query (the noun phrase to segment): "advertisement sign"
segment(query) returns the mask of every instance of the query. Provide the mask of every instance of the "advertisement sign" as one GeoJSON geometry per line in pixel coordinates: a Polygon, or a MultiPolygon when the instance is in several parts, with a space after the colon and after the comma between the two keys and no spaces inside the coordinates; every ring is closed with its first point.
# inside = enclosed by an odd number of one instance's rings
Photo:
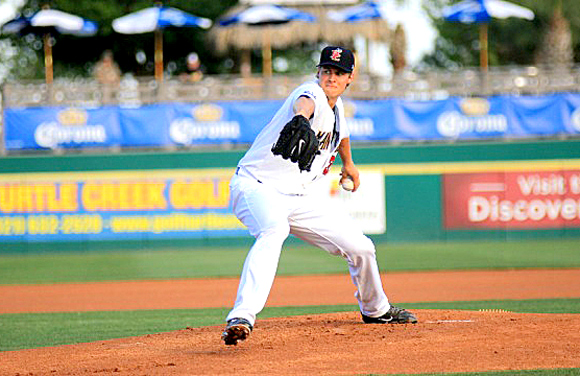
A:
{"type": "Polygon", "coordinates": [[[486,173],[444,174],[443,179],[444,221],[445,229],[495,228],[530,229],[580,227],[580,170],[565,170],[563,171],[533,171],[486,173]]]}
{"type": "Polygon", "coordinates": [[[240,123],[234,120],[226,120],[231,117],[224,113],[227,109],[223,106],[215,104],[202,104],[197,106],[185,105],[180,105],[176,106],[176,116],[171,121],[169,125],[169,133],[171,141],[180,145],[189,145],[203,143],[210,141],[221,140],[221,142],[238,140],[241,136],[240,123]]]}
{"type": "Polygon", "coordinates": [[[386,228],[385,178],[382,172],[377,172],[369,170],[360,170],[360,176],[361,184],[355,193],[346,191],[339,186],[339,174],[336,169],[324,182],[324,187],[325,193],[329,195],[334,205],[342,207],[357,223],[365,234],[385,234],[386,228]]]}
{"type": "Polygon", "coordinates": [[[0,241],[39,241],[128,239],[225,236],[246,235],[245,227],[229,212],[229,185],[230,173],[210,172],[200,176],[193,171],[135,171],[91,173],[43,174],[37,177],[21,175],[21,179],[9,179],[0,175],[0,241]]]}
{"type": "MultiPolygon", "coordinates": [[[[229,183],[233,170],[160,170],[66,173],[10,174],[0,175],[0,242],[69,241],[192,238],[247,236],[248,232],[244,225],[233,215],[229,206],[229,183]]],[[[384,178],[382,173],[362,172],[360,177],[364,183],[356,193],[345,192],[338,187],[338,172],[324,182],[324,194],[330,195],[336,205],[343,205],[366,233],[384,233],[386,225],[385,210],[384,178]]]]}
{"type": "Polygon", "coordinates": [[[92,147],[107,147],[121,145],[123,137],[121,133],[117,111],[115,107],[105,107],[98,109],[66,108],[47,107],[41,108],[5,109],[5,143],[6,149],[46,149],[92,147]]]}
{"type": "MultiPolygon", "coordinates": [[[[280,107],[281,100],[262,100],[203,103],[161,103],[128,108],[111,106],[90,109],[53,107],[5,109],[5,144],[7,150],[106,147],[116,146],[127,147],[140,146],[165,147],[216,144],[251,143],[280,107]]],[[[350,128],[352,140],[362,141],[411,140],[438,140],[512,138],[558,135],[580,135],[580,93],[557,93],[543,96],[502,96],[471,98],[450,97],[444,100],[411,101],[398,98],[375,100],[344,100],[345,116],[350,128]]]]}
{"type": "Polygon", "coordinates": [[[497,98],[466,98],[458,101],[451,109],[442,111],[437,117],[436,129],[439,135],[450,139],[461,138],[500,137],[505,135],[508,131],[508,118],[502,109],[502,101],[497,98]]]}

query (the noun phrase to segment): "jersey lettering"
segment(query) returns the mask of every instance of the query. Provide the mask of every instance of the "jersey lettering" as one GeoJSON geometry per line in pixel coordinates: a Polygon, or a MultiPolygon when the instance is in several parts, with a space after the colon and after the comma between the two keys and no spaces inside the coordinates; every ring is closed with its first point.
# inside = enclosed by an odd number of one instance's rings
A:
{"type": "Polygon", "coordinates": [[[319,150],[326,150],[329,148],[332,138],[332,133],[328,132],[323,132],[319,131],[317,135],[317,139],[319,140],[319,150]]]}
{"type": "Polygon", "coordinates": [[[336,158],[336,155],[333,155],[330,159],[328,164],[323,171],[323,175],[326,175],[328,173],[336,158]]]}

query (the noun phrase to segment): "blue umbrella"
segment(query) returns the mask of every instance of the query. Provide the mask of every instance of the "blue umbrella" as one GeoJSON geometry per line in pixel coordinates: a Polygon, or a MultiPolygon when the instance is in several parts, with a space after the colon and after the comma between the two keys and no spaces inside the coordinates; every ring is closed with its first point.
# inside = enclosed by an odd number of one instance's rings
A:
{"type": "MultiPolygon", "coordinates": [[[[386,19],[386,15],[380,5],[374,1],[370,0],[360,4],[352,6],[339,10],[332,10],[327,12],[327,17],[331,20],[338,23],[355,23],[379,19],[386,19]]],[[[367,40],[366,45],[366,56],[368,61],[370,54],[370,50],[369,43],[367,40]]],[[[367,62],[367,69],[370,70],[370,66],[367,62]]]]}
{"type": "Polygon", "coordinates": [[[273,5],[260,5],[245,9],[245,10],[231,16],[222,19],[219,23],[222,26],[227,26],[241,23],[255,26],[281,24],[293,21],[316,22],[316,17],[304,12],[299,11],[295,9],[273,5]]]}
{"type": "Polygon", "coordinates": [[[69,34],[79,36],[91,36],[96,34],[98,27],[94,21],[87,20],[75,15],[52,9],[43,9],[28,17],[19,17],[6,23],[2,28],[2,33],[15,34],[25,34],[30,32],[43,35],[45,58],[45,78],[47,83],[52,83],[53,79],[53,68],[52,47],[50,41],[50,36],[54,34],[69,34]]]}
{"type": "Polygon", "coordinates": [[[488,62],[487,50],[488,42],[488,30],[487,25],[492,18],[498,18],[503,19],[511,17],[515,17],[530,20],[534,20],[534,14],[532,10],[512,3],[500,0],[465,0],[461,2],[444,8],[443,11],[443,17],[448,21],[469,24],[475,23],[480,25],[480,64],[482,70],[487,70],[488,62]]]}
{"type": "Polygon", "coordinates": [[[384,18],[383,10],[382,12],[380,5],[373,1],[367,1],[367,2],[340,10],[329,11],[327,14],[328,18],[335,22],[359,22],[364,21],[372,19],[384,18]]]}
{"type": "MultiPolygon", "coordinates": [[[[226,27],[238,24],[245,24],[251,26],[263,26],[283,24],[294,21],[312,22],[316,22],[316,17],[308,13],[302,12],[295,9],[273,5],[257,5],[246,9],[240,12],[221,19],[219,24],[226,27]]],[[[264,76],[272,76],[271,58],[272,59],[271,43],[268,29],[266,29],[263,34],[262,59],[263,57],[263,72],[264,76]]]]}
{"type": "Polygon", "coordinates": [[[114,30],[119,33],[128,34],[137,34],[150,32],[154,32],[155,38],[155,76],[157,80],[161,80],[163,76],[163,59],[162,30],[168,27],[199,27],[205,29],[211,27],[212,21],[208,19],[195,16],[175,8],[158,5],[153,7],[147,8],[121,17],[114,20],[112,25],[114,30]]]}

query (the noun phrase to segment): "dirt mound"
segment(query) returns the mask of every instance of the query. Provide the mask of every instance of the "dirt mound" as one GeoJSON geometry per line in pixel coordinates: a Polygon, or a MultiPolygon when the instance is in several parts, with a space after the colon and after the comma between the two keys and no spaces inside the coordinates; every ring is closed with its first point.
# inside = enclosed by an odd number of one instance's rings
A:
{"type": "Polygon", "coordinates": [[[228,348],[220,342],[221,327],[209,327],[92,343],[0,353],[0,375],[84,375],[88,374],[141,375],[273,374],[280,375],[295,375],[314,374],[329,375],[346,374],[447,372],[580,367],[580,315],[568,314],[522,314],[499,311],[480,312],[417,310],[420,322],[415,325],[363,325],[357,312],[259,320],[248,341],[228,348]]]}

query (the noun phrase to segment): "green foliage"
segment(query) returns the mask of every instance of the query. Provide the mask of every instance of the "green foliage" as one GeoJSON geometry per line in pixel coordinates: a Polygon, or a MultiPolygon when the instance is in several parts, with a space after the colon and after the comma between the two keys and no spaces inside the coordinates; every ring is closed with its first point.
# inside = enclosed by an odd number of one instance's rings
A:
{"type": "MultiPolygon", "coordinates": [[[[505,20],[492,19],[489,25],[488,35],[489,65],[529,65],[534,63],[534,55],[544,34],[548,29],[555,5],[561,4],[564,17],[569,21],[573,39],[575,61],[580,63],[580,10],[576,0],[561,0],[557,2],[540,0],[508,0],[511,2],[528,8],[534,11],[535,19],[531,21],[514,18],[509,18],[505,20]]],[[[431,15],[433,22],[439,33],[435,51],[423,59],[424,68],[433,67],[454,68],[464,66],[475,66],[479,64],[479,32],[478,25],[473,24],[469,25],[448,22],[439,17],[440,11],[446,3],[453,4],[461,0],[431,0],[423,2],[425,8],[431,15]]]]}
{"type": "MultiPolygon", "coordinates": [[[[155,2],[151,0],[102,0],[98,1],[88,0],[35,0],[28,3],[22,12],[26,14],[39,10],[46,2],[53,8],[77,15],[98,22],[99,32],[94,37],[78,37],[66,35],[57,35],[53,49],[55,77],[90,76],[92,66],[97,62],[103,52],[108,49],[113,51],[116,60],[123,72],[130,72],[140,75],[153,75],[154,38],[153,33],[126,35],[115,33],[112,28],[113,20],[129,13],[153,6],[155,2]],[[138,51],[143,51],[147,57],[147,63],[141,65],[137,63],[135,56],[138,51]]],[[[175,74],[186,70],[186,56],[191,52],[197,52],[209,72],[214,73],[219,67],[220,58],[214,55],[212,49],[207,45],[206,30],[195,28],[169,28],[164,31],[164,62],[166,67],[171,61],[176,67],[175,74]]],[[[11,38],[20,51],[20,55],[34,53],[37,59],[27,58],[24,71],[22,65],[12,70],[12,78],[44,78],[43,52],[40,36],[31,36],[22,38],[11,38]]],[[[224,0],[220,1],[208,0],[189,1],[185,0],[165,0],[164,4],[198,16],[215,20],[238,0],[224,0]]]]}
{"type": "Polygon", "coordinates": [[[549,369],[527,370],[522,370],[498,371],[476,372],[458,373],[437,373],[419,374],[419,376],[574,376],[579,374],[580,370],[579,368],[562,368],[558,369],[549,369]]]}
{"type": "Polygon", "coordinates": [[[576,314],[580,313],[580,299],[543,299],[539,300],[501,300],[479,301],[431,302],[403,304],[404,308],[415,309],[434,309],[457,310],[504,310],[512,312],[525,313],[541,313],[562,314],[567,313],[576,314]]]}

